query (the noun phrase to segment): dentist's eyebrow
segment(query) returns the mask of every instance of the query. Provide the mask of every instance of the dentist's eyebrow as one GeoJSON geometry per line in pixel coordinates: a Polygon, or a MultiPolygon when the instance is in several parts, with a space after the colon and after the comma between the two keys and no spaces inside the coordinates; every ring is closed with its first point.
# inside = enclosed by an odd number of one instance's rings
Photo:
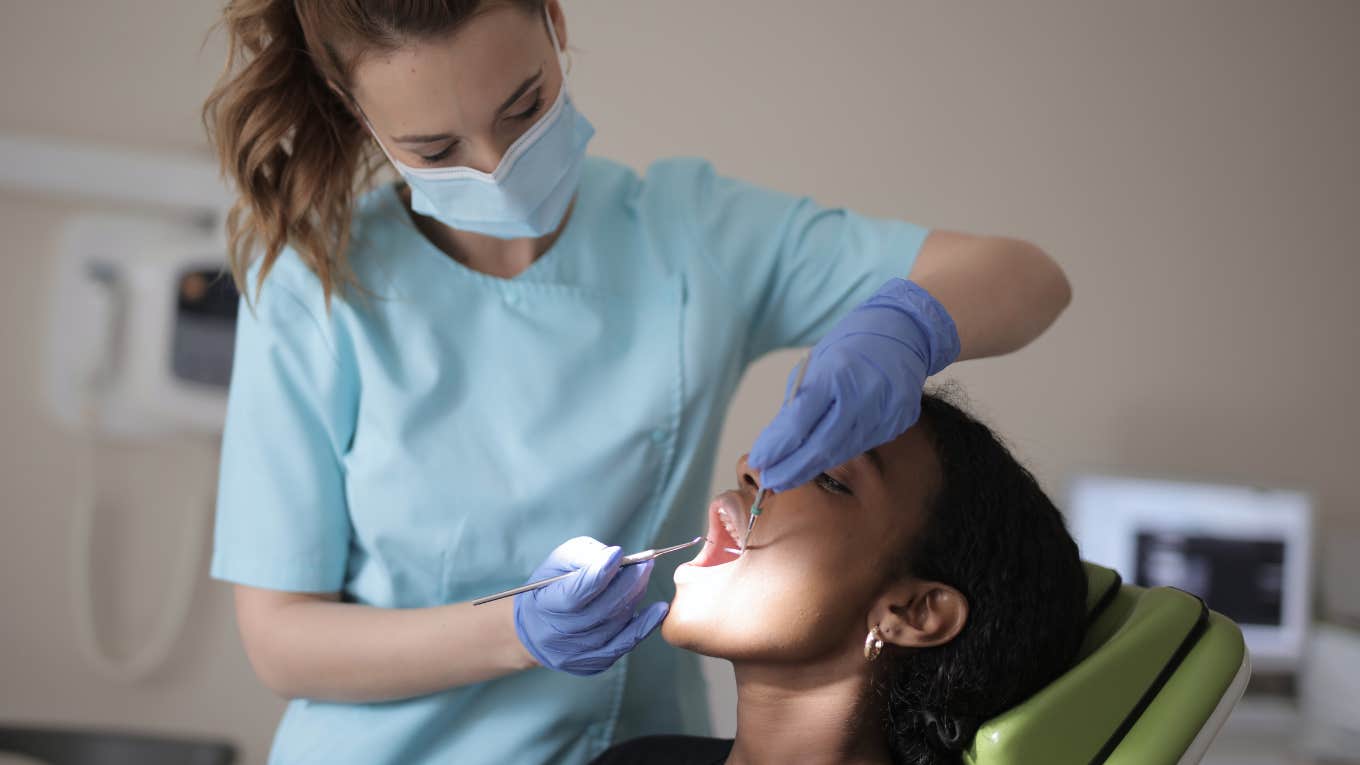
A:
{"type": "Polygon", "coordinates": [[[522,82],[507,100],[501,105],[497,111],[498,114],[506,111],[518,101],[543,75],[543,68],[541,64],[538,71],[522,82]]]}
{"type": "MultiPolygon", "coordinates": [[[[503,113],[511,107],[540,80],[543,74],[543,69],[541,65],[536,72],[521,83],[507,100],[497,109],[497,114],[503,113]]],[[[456,137],[449,133],[440,133],[436,134],[418,134],[395,137],[391,140],[398,143],[411,144],[422,144],[451,139],[456,137]]]]}
{"type": "Polygon", "coordinates": [[[453,138],[454,136],[448,133],[442,133],[440,134],[413,135],[394,137],[393,141],[398,143],[411,144],[421,144],[430,143],[453,138]]]}

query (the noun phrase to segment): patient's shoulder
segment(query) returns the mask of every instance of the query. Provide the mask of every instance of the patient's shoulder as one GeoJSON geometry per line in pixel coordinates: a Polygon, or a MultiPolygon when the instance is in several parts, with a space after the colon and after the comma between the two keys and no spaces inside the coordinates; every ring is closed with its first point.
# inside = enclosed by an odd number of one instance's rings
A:
{"type": "Polygon", "coordinates": [[[591,765],[721,765],[729,755],[733,743],[731,739],[723,739],[682,736],[649,736],[634,739],[621,743],[611,748],[592,761],[591,765]]]}

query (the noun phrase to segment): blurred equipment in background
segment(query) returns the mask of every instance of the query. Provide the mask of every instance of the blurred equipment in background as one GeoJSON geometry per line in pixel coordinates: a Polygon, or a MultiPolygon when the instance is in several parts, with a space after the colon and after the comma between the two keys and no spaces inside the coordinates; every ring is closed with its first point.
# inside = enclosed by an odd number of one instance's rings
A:
{"type": "Polygon", "coordinates": [[[124,216],[91,216],[74,219],[65,226],[59,252],[50,330],[47,383],[55,416],[68,427],[83,430],[93,427],[106,436],[142,438],[181,433],[218,433],[225,415],[226,391],[230,376],[238,297],[230,276],[221,273],[225,260],[220,237],[212,230],[124,216]]]}
{"type": "Polygon", "coordinates": [[[89,441],[88,475],[72,517],[71,572],[78,642],[91,666],[110,678],[131,683],[163,666],[188,619],[194,588],[201,575],[205,536],[213,510],[212,476],[205,476],[205,501],[184,515],[175,568],[165,578],[169,588],[159,618],[131,656],[117,658],[105,646],[96,624],[91,572],[99,497],[96,468],[99,445],[157,438],[192,436],[214,447],[224,419],[233,350],[238,297],[230,277],[220,273],[224,258],[220,236],[214,228],[121,216],[93,216],[74,219],[64,228],[54,285],[46,384],[54,417],[89,441]]]}
{"type": "Polygon", "coordinates": [[[236,751],[232,745],[227,742],[155,737],[131,734],[54,728],[25,728],[0,726],[0,754],[13,754],[31,758],[46,765],[231,765],[235,760],[236,751]]]}
{"type": "Polygon", "coordinates": [[[237,296],[230,278],[220,273],[225,261],[220,221],[231,199],[212,162],[194,155],[117,149],[30,136],[0,135],[0,187],[43,195],[69,196],[156,210],[153,216],[103,215],[75,218],[64,227],[55,276],[46,368],[47,400],[56,419],[88,440],[90,471],[72,521],[71,567],[79,643],[93,666],[111,679],[137,681],[164,663],[186,621],[202,563],[204,540],[212,509],[210,485],[205,503],[187,514],[161,617],[133,655],[117,659],[107,651],[96,629],[90,578],[95,517],[99,502],[94,469],[99,444],[189,435],[214,447],[224,417],[233,346],[237,296]]]}
{"type": "MultiPolygon", "coordinates": [[[[1296,733],[1309,725],[1301,685],[1317,668],[1318,631],[1313,621],[1315,557],[1314,510],[1310,497],[1302,492],[1229,485],[1093,475],[1076,478],[1070,487],[1068,512],[1083,558],[1116,569],[1138,586],[1172,586],[1202,597],[1210,607],[1239,623],[1255,669],[1246,695],[1235,711],[1205,762],[1293,763],[1301,745],[1296,733]]],[[[1313,685],[1319,695],[1340,700],[1344,680],[1313,685]]],[[[1323,718],[1322,724],[1337,723],[1338,712],[1323,718]]],[[[1352,694],[1349,709],[1358,709],[1352,694]]],[[[1354,712],[1339,715],[1355,720],[1354,712]]]]}
{"type": "Polygon", "coordinates": [[[180,215],[218,217],[230,207],[234,197],[221,180],[216,162],[201,154],[160,150],[143,150],[25,134],[0,134],[0,187],[21,192],[158,208],[180,215]]]}
{"type": "Polygon", "coordinates": [[[234,197],[222,182],[215,162],[199,154],[118,148],[30,135],[0,134],[0,189],[123,206],[133,205],[142,214],[92,215],[72,219],[63,230],[54,282],[47,373],[49,401],[59,422],[84,431],[93,423],[101,434],[120,438],[219,432],[224,415],[236,306],[235,290],[229,279],[217,275],[225,264],[222,220],[234,197]]]}
{"type": "Polygon", "coordinates": [[[1078,477],[1071,488],[1069,509],[1083,558],[1114,568],[1140,587],[1173,586],[1200,596],[1213,608],[1240,624],[1256,669],[1291,673],[1297,669],[1309,632],[1312,598],[1312,507],[1308,496],[1299,492],[1255,489],[1248,487],[1099,476],[1078,477]]]}
{"type": "Polygon", "coordinates": [[[1298,738],[1300,748],[1313,758],[1328,762],[1353,762],[1360,759],[1360,624],[1347,627],[1321,623],[1316,626],[1310,639],[1300,677],[1300,707],[1302,723],[1298,738]]]}

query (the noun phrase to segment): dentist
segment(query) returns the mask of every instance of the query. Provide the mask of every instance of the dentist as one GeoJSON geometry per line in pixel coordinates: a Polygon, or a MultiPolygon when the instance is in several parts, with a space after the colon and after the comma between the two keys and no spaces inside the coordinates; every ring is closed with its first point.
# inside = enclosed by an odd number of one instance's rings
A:
{"type": "Polygon", "coordinates": [[[703,684],[694,659],[646,637],[664,618],[673,562],[620,569],[621,548],[632,551],[696,536],[725,409],[748,363],[774,349],[817,344],[803,389],[760,436],[750,460],[776,492],[899,434],[915,421],[923,381],[955,360],[1005,353],[1024,346],[1051,324],[1070,298],[1066,279],[1050,257],[1024,242],[938,231],[859,215],[721,177],[703,160],[661,160],[642,174],[585,153],[594,130],[572,99],[564,57],[568,27],[558,0],[230,0],[221,21],[229,37],[228,68],[204,106],[204,119],[238,199],[229,222],[229,259],[243,299],[223,449],[212,575],[234,583],[240,635],[259,678],[291,701],[274,741],[272,763],[585,763],[615,741],[653,732],[704,732],[703,684]],[[581,571],[552,587],[480,607],[467,601],[536,577],[581,571]],[[384,162],[401,176],[395,184],[369,182],[384,162]]]}

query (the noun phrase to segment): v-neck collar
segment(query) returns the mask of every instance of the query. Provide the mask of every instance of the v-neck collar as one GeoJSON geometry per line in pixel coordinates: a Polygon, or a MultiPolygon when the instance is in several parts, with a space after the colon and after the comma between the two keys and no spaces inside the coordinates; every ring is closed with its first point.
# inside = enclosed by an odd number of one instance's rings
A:
{"type": "Polygon", "coordinates": [[[460,262],[437,246],[422,232],[403,202],[398,189],[398,182],[384,184],[382,192],[386,201],[401,217],[402,224],[410,227],[411,232],[419,241],[420,257],[425,258],[434,257],[464,278],[501,288],[521,284],[531,284],[543,281],[542,277],[551,264],[564,257],[563,251],[569,251],[578,236],[577,231],[583,227],[580,221],[582,193],[579,189],[570,209],[570,216],[556,240],[550,247],[524,269],[511,277],[500,277],[476,270],[460,262]]]}

